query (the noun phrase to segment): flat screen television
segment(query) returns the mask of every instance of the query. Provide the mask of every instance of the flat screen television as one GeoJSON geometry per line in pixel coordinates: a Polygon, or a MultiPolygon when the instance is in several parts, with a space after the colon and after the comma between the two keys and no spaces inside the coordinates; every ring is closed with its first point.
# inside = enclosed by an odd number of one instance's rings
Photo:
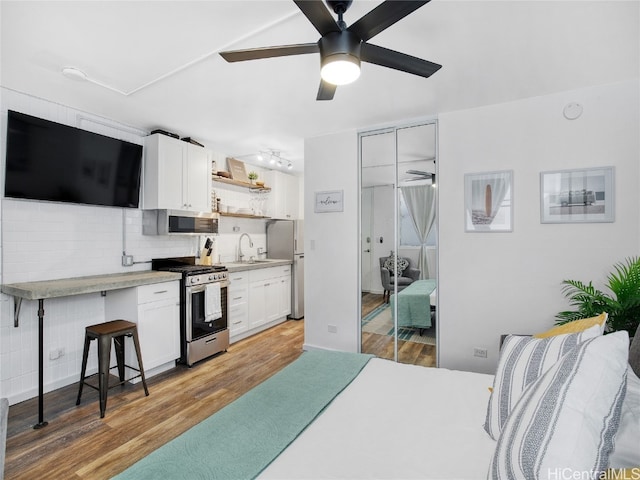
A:
{"type": "Polygon", "coordinates": [[[8,111],[6,151],[5,197],[119,207],[138,208],[139,202],[142,146],[13,111],[8,111]]]}

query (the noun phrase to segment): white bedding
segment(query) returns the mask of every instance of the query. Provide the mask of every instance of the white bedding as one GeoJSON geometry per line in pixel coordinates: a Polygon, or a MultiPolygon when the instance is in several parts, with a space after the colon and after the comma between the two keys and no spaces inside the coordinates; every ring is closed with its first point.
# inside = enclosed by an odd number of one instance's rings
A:
{"type": "Polygon", "coordinates": [[[329,406],[258,478],[265,479],[471,479],[486,478],[490,461],[496,445],[483,428],[493,375],[482,374],[401,364],[373,358],[358,376],[329,406]]]}

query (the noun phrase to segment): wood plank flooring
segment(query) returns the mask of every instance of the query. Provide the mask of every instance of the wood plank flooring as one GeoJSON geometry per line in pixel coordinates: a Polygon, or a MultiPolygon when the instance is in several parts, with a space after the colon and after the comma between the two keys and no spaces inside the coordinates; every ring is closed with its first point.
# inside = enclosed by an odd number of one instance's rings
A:
{"type": "Polygon", "coordinates": [[[49,425],[37,431],[31,427],[37,422],[37,399],[32,399],[10,407],[5,472],[5,479],[107,479],[127,468],[138,460],[217,411],[292,362],[301,354],[304,338],[302,321],[289,320],[260,334],[231,345],[227,352],[192,367],[180,366],[148,380],[150,396],[145,398],[141,384],[113,388],[109,393],[105,418],[100,420],[97,391],[90,388],[84,388],[81,405],[76,407],[77,384],[45,394],[45,418],[49,425]]]}
{"type": "MultiPolygon", "coordinates": [[[[430,367],[436,367],[436,346],[400,340],[398,340],[398,361],[402,363],[406,363],[430,367]]],[[[376,333],[362,332],[362,345],[361,349],[362,353],[371,353],[381,358],[390,359],[394,359],[394,340],[391,336],[375,334],[376,333]]],[[[382,295],[378,294],[364,293],[362,297],[362,316],[364,317],[376,308],[383,303],[382,295]]]]}

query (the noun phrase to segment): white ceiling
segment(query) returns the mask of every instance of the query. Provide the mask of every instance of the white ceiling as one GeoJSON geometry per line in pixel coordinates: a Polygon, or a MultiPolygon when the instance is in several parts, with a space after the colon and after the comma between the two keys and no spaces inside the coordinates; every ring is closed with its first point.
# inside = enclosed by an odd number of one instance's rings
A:
{"type": "MultiPolygon", "coordinates": [[[[319,59],[315,54],[228,64],[216,53],[225,50],[317,41],[319,34],[290,0],[175,1],[1,1],[1,30],[0,85],[147,130],[160,128],[191,137],[226,154],[249,160],[260,150],[276,149],[299,170],[303,167],[303,139],[340,131],[380,126],[412,119],[428,118],[440,113],[639,77],[639,1],[536,1],[434,0],[372,39],[372,43],[443,64],[443,68],[428,79],[364,63],[359,81],[338,89],[333,102],[315,101],[319,79],[319,59]],[[63,66],[77,67],[99,84],[74,81],[60,75],[63,66]]],[[[349,25],[381,2],[356,0],[344,18],[349,25]]]]}

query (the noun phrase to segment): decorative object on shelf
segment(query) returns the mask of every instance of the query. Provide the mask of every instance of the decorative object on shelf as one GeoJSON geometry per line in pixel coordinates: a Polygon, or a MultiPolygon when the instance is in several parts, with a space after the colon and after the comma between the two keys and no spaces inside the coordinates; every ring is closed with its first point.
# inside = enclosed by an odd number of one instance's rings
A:
{"type": "Polygon", "coordinates": [[[233,180],[237,180],[242,182],[249,183],[249,180],[245,169],[245,165],[242,161],[232,158],[227,158],[230,173],[233,180]]]}
{"type": "Polygon", "coordinates": [[[217,171],[216,175],[219,177],[226,178],[230,178],[231,176],[232,175],[228,172],[224,171],[217,171]]]}
{"type": "Polygon", "coordinates": [[[496,171],[492,172],[465,174],[465,232],[511,232],[513,228],[513,171],[496,171]]]}
{"type": "Polygon", "coordinates": [[[323,191],[315,193],[315,205],[314,210],[316,213],[339,212],[343,212],[343,190],[338,190],[336,191],[323,191]]]}
{"type": "Polygon", "coordinates": [[[614,167],[580,169],[546,172],[541,172],[540,179],[541,223],[583,223],[614,222],[614,167]]]}
{"type": "Polygon", "coordinates": [[[248,179],[250,180],[251,184],[256,184],[256,181],[258,177],[258,174],[254,171],[250,171],[248,175],[248,179]]]}
{"type": "Polygon", "coordinates": [[[573,311],[564,311],[557,314],[557,324],[564,324],[578,319],[594,317],[604,312],[608,313],[607,331],[627,330],[630,336],[634,335],[640,321],[640,257],[628,257],[624,263],[620,262],[614,265],[615,272],[610,273],[607,278],[608,281],[606,285],[613,295],[601,291],[595,288],[591,281],[587,284],[577,280],[563,280],[563,293],[572,307],[577,309],[573,311]]]}

